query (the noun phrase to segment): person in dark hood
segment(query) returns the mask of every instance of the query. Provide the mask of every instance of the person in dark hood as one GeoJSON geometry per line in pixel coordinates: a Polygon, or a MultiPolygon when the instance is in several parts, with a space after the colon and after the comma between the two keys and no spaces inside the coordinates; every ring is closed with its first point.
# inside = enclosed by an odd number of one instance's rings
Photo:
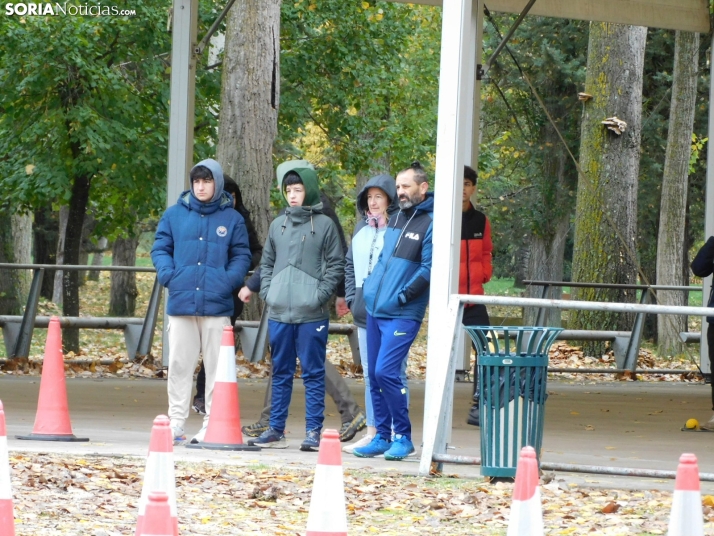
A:
{"type": "Polygon", "coordinates": [[[377,264],[363,282],[364,301],[366,309],[369,380],[377,433],[368,445],[354,449],[353,454],[359,457],[373,457],[382,455],[389,460],[402,460],[416,451],[412,441],[406,388],[400,375],[412,344],[418,333],[426,311],[432,260],[433,194],[428,191],[428,178],[420,163],[414,162],[410,167],[397,174],[396,185],[400,211],[389,220],[384,238],[384,245],[377,264]]]}
{"type": "MultiPolygon", "coordinates": [[[[347,254],[345,268],[345,287],[347,304],[352,313],[354,322],[358,328],[358,338],[365,382],[365,401],[367,432],[361,439],[342,448],[344,452],[351,453],[357,448],[363,447],[369,444],[377,433],[376,429],[370,388],[367,340],[367,315],[363,294],[363,283],[373,270],[376,265],[384,244],[384,237],[390,217],[398,212],[395,179],[385,173],[371,178],[357,195],[357,208],[361,217],[356,224],[350,247],[347,254]]],[[[404,360],[400,376],[408,395],[408,386],[406,378],[406,360],[404,360]]]]}
{"type": "MultiPolygon", "coordinates": [[[[250,268],[252,270],[259,264],[262,254],[263,248],[255,228],[250,217],[250,213],[243,203],[241,193],[237,183],[228,175],[224,175],[224,191],[231,195],[233,202],[233,208],[243,216],[248,234],[249,246],[252,257],[250,268]]],[[[196,381],[196,393],[193,399],[192,406],[195,411],[200,414],[205,414],[205,366],[202,360],[200,368],[196,381]]],[[[239,297],[240,288],[233,291],[233,296],[234,310],[230,318],[231,325],[234,326],[237,319],[242,313],[243,309],[243,302],[239,297]]]]}
{"type": "MultiPolygon", "coordinates": [[[[710,236],[703,246],[699,250],[691,264],[691,268],[694,275],[704,278],[710,276],[714,271],[714,236],[710,236]]],[[[708,346],[708,355],[710,363],[710,369],[714,372],[714,316],[706,317],[707,325],[707,330],[706,335],[708,346]]],[[[714,431],[714,414],[701,428],[707,430],[714,431]]],[[[714,286],[713,284],[707,302],[707,307],[714,307],[714,286]]],[[[712,409],[714,410],[714,381],[711,382],[712,409]]],[[[702,326],[702,336],[704,336],[704,326],[702,326]]]]}
{"type": "Polygon", "coordinates": [[[177,203],[166,210],[158,225],[151,255],[159,282],[169,290],[166,308],[168,317],[169,367],[168,380],[169,416],[175,442],[185,441],[184,425],[190,408],[193,375],[201,353],[206,369],[206,412],[203,429],[193,438],[200,441],[205,434],[210,412],[223,328],[228,325],[234,309],[232,292],[240,287],[250,267],[251,256],[247,232],[243,217],[234,209],[231,196],[223,191],[224,181],[221,165],[211,158],[200,162],[190,170],[191,189],[181,193],[177,203]]]}
{"type": "Polygon", "coordinates": [[[261,282],[260,295],[269,308],[269,332],[273,370],[270,427],[257,438],[248,443],[268,448],[287,448],[287,443],[284,434],[296,365],[296,358],[300,360],[306,400],[306,436],[299,449],[305,451],[318,450],[324,417],[325,365],[329,318],[328,302],[344,274],[344,256],[335,224],[323,213],[316,172],[309,168],[296,168],[285,175],[282,184],[282,191],[289,205],[282,216],[277,217],[271,224],[261,260],[261,282]]]}

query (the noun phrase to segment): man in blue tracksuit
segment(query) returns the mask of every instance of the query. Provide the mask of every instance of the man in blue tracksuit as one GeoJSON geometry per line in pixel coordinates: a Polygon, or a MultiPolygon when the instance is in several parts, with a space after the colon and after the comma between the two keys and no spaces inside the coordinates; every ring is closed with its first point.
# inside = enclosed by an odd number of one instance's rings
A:
{"type": "Polygon", "coordinates": [[[221,165],[213,159],[205,159],[190,170],[191,189],[181,193],[176,204],[167,209],[159,222],[151,255],[159,282],[168,289],[167,312],[168,316],[169,364],[168,385],[169,415],[175,443],[185,441],[184,425],[189,413],[194,372],[201,353],[206,371],[206,414],[203,427],[192,441],[202,442],[208,424],[223,328],[229,325],[229,319],[234,310],[233,291],[241,286],[250,266],[251,258],[248,235],[243,216],[233,209],[233,198],[223,190],[224,180],[221,165]]]}
{"type": "Polygon", "coordinates": [[[364,281],[363,292],[367,315],[367,336],[369,377],[377,434],[368,445],[353,450],[357,457],[371,457],[382,455],[389,460],[401,460],[415,451],[411,438],[411,426],[405,386],[400,378],[403,363],[408,357],[409,350],[419,330],[426,311],[432,259],[432,234],[433,194],[428,192],[428,178],[420,164],[416,162],[396,176],[396,186],[400,211],[390,219],[384,239],[384,245],[376,267],[364,281]],[[391,426],[395,434],[392,442],[391,426]]]}

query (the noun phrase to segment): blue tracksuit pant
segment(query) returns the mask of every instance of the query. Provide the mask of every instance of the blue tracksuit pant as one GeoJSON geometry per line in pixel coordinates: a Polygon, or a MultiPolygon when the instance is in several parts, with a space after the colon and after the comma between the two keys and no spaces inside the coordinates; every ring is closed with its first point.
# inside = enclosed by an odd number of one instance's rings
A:
{"type": "Polygon", "coordinates": [[[272,377],[272,390],[270,426],[276,430],[284,432],[293,388],[293,379],[296,369],[296,358],[300,358],[306,401],[306,430],[321,429],[324,419],[325,401],[325,362],[329,320],[298,324],[288,324],[269,320],[269,332],[273,372],[272,377]]]}
{"type": "Polygon", "coordinates": [[[407,359],[409,350],[422,324],[414,320],[375,318],[367,314],[368,369],[374,414],[377,431],[382,438],[390,439],[392,426],[395,434],[407,436],[411,440],[411,425],[409,417],[407,390],[401,376],[402,366],[407,359]]]}

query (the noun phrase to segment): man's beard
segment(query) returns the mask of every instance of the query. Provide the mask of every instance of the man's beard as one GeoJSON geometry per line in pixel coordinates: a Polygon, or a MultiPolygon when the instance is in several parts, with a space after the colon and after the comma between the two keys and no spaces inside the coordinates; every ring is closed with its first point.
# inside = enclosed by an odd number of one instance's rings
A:
{"type": "Polygon", "coordinates": [[[423,198],[417,193],[413,196],[405,195],[405,198],[400,197],[399,201],[399,205],[400,209],[405,210],[411,208],[416,205],[423,201],[423,198]]]}

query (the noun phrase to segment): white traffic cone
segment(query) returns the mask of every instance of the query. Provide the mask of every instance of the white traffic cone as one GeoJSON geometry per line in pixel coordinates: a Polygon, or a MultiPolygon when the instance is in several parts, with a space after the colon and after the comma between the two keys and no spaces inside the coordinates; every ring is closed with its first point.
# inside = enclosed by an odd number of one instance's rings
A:
{"type": "Polygon", "coordinates": [[[535,451],[530,445],[522,448],[517,467],[511,512],[507,536],[542,536],[544,532],[538,470],[538,464],[535,451]]]}
{"type": "Polygon", "coordinates": [[[149,495],[153,492],[164,492],[168,497],[168,502],[173,525],[173,535],[178,536],[178,527],[175,482],[175,470],[173,454],[173,435],[171,430],[169,417],[160,414],[154,421],[151,434],[149,452],[145,469],[144,479],[139,506],[139,514],[136,528],[135,536],[142,536],[147,506],[149,501],[149,495]]]}
{"type": "Polygon", "coordinates": [[[704,536],[702,502],[700,488],[699,472],[696,455],[688,453],[681,455],[678,467],[668,530],[668,536],[704,536]]]}
{"type": "Polygon", "coordinates": [[[347,536],[347,524],[342,463],[339,433],[332,429],[328,429],[323,432],[319,449],[308,518],[306,536],[347,536]]]}
{"type": "Polygon", "coordinates": [[[174,518],[171,517],[171,509],[169,505],[169,498],[167,494],[162,492],[150,492],[142,529],[140,536],[173,536],[174,532],[174,518]]]}
{"type": "Polygon", "coordinates": [[[258,451],[262,449],[258,446],[248,445],[243,443],[241,427],[238,386],[237,382],[234,338],[232,326],[225,326],[223,332],[208,424],[204,437],[197,441],[186,445],[186,448],[240,451],[258,451]]]}
{"type": "Polygon", "coordinates": [[[0,400],[0,535],[5,536],[15,536],[15,531],[14,514],[10,480],[9,460],[5,416],[2,403],[0,400]]]}

